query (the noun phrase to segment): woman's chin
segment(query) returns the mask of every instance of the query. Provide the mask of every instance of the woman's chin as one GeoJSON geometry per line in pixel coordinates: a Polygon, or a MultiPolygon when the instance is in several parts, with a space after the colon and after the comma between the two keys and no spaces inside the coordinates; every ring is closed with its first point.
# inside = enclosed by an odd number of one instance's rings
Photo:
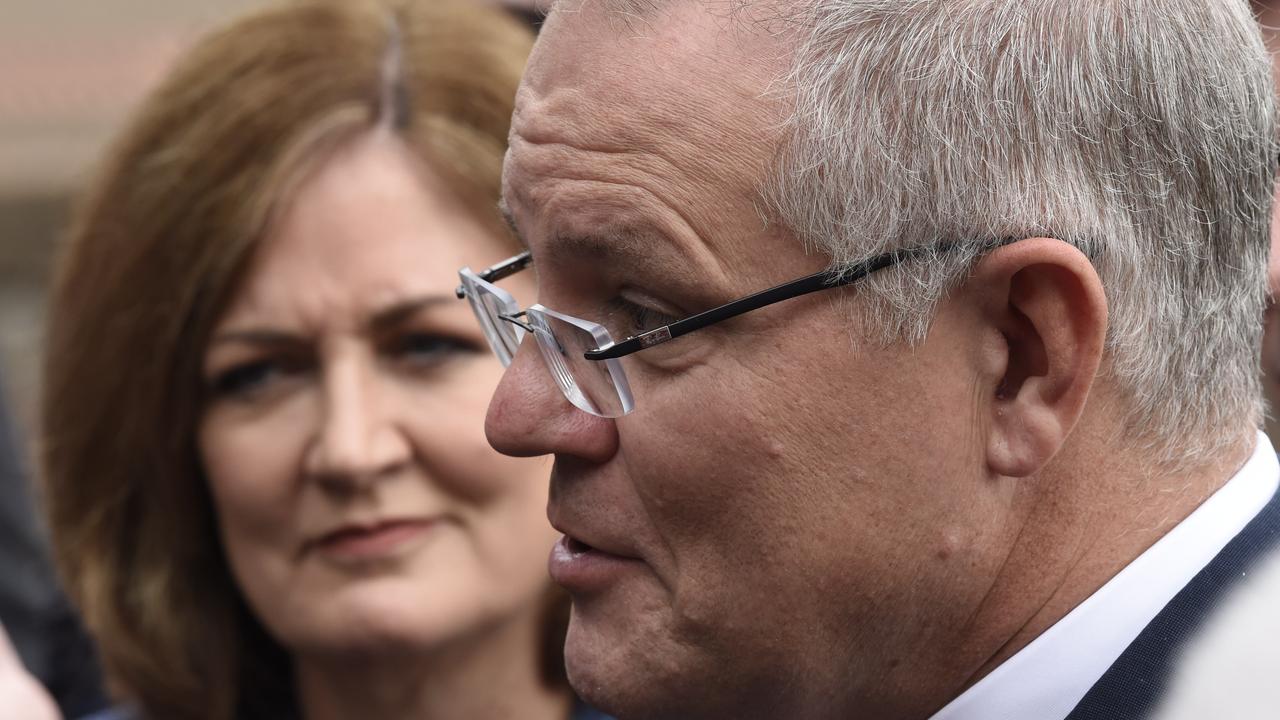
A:
{"type": "Polygon", "coordinates": [[[273,632],[286,647],[305,654],[403,655],[429,653],[477,631],[486,623],[475,602],[465,602],[460,598],[433,597],[396,591],[390,587],[349,588],[330,596],[313,596],[306,598],[305,607],[296,607],[289,618],[276,623],[273,632]]]}

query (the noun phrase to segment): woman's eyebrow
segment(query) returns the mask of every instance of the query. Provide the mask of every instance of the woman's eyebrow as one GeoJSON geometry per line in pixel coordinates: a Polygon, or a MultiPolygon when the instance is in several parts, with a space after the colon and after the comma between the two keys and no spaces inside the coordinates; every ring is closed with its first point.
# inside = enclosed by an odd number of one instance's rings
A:
{"type": "MultiPolygon", "coordinates": [[[[457,299],[451,294],[422,295],[395,302],[374,311],[365,323],[365,331],[371,334],[382,334],[403,323],[424,309],[438,307],[452,307],[457,299]]],[[[216,333],[209,342],[210,347],[225,344],[241,344],[259,346],[282,346],[303,342],[303,338],[297,333],[264,326],[256,327],[251,326],[243,328],[231,329],[216,333]]]]}
{"type": "Polygon", "coordinates": [[[266,328],[247,328],[218,332],[209,342],[210,346],[225,344],[242,344],[258,346],[279,346],[299,343],[299,336],[285,331],[266,328]]]}
{"type": "Polygon", "coordinates": [[[384,333],[402,324],[424,309],[439,307],[454,307],[458,303],[454,293],[417,296],[396,302],[384,308],[375,311],[366,324],[366,328],[369,333],[375,335],[384,333]]]}

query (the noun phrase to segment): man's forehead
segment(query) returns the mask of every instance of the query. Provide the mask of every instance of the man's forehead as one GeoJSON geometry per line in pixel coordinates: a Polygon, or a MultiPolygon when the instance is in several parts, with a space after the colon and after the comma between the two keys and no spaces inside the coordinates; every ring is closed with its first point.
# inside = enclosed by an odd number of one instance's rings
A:
{"type": "Polygon", "coordinates": [[[786,44],[754,27],[737,13],[714,12],[714,5],[694,2],[654,3],[640,18],[598,0],[562,2],[549,18],[530,62],[517,101],[514,131],[527,141],[562,135],[566,141],[639,148],[677,138],[716,143],[762,141],[765,125],[776,125],[777,100],[768,95],[783,67],[786,44]]]}
{"type": "Polygon", "coordinates": [[[604,229],[611,244],[632,228],[655,228],[684,261],[706,273],[721,273],[747,256],[736,247],[763,227],[759,190],[774,159],[783,118],[784,102],[770,94],[771,86],[784,70],[783,60],[790,47],[781,38],[757,33],[736,16],[711,13],[702,3],[663,4],[640,20],[621,17],[596,0],[552,13],[531,59],[517,99],[503,192],[538,255],[560,250],[555,239],[591,228],[604,229]],[[551,223],[539,234],[537,216],[551,223]]]}

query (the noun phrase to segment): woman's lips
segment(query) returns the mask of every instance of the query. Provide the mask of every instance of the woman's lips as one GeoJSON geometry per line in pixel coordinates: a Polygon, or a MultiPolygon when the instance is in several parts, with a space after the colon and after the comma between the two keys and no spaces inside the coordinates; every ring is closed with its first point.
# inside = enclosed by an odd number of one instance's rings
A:
{"type": "Polygon", "coordinates": [[[605,589],[617,582],[623,574],[637,569],[643,562],[639,559],[612,554],[595,548],[565,534],[553,547],[549,558],[548,569],[553,581],[572,593],[598,592],[605,589]]]}
{"type": "Polygon", "coordinates": [[[407,551],[425,537],[438,521],[428,519],[414,519],[383,522],[370,526],[348,526],[329,533],[318,539],[312,546],[315,551],[329,558],[340,562],[351,563],[367,562],[392,557],[407,551]]]}

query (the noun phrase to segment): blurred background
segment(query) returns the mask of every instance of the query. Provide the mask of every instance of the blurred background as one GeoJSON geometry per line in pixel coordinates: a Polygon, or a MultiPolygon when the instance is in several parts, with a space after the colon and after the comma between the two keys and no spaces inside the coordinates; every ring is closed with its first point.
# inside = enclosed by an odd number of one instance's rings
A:
{"type": "Polygon", "coordinates": [[[54,244],[62,229],[71,196],[130,110],[185,46],[210,27],[252,6],[264,4],[259,0],[165,0],[112,0],[105,2],[78,0],[0,0],[0,383],[24,446],[34,419],[44,285],[54,244]]]}
{"type": "Polygon", "coordinates": [[[51,261],[74,195],[133,106],[163,74],[182,49],[210,27],[261,2],[254,0],[221,0],[216,3],[193,0],[86,2],[82,0],[0,0],[0,578],[0,620],[23,662],[51,692],[66,717],[78,717],[103,707],[106,702],[91,646],[61,592],[48,561],[43,525],[34,509],[32,460],[46,283],[51,261]]]}

